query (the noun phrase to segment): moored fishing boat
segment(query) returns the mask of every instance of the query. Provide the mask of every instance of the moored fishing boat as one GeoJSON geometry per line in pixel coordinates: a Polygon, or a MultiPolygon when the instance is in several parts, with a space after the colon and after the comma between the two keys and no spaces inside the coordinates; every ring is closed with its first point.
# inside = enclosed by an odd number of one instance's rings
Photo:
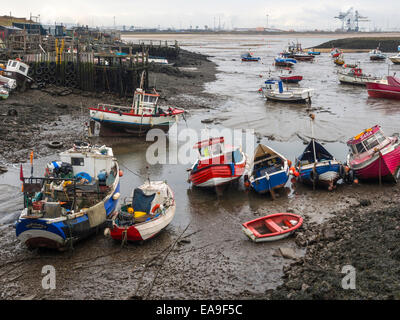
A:
{"type": "Polygon", "coordinates": [[[370,60],[379,60],[381,61],[386,59],[386,57],[379,49],[379,45],[378,48],[371,50],[369,53],[370,60]]]}
{"type": "Polygon", "coordinates": [[[342,51],[337,48],[332,48],[331,52],[330,53],[332,58],[335,58],[342,54],[342,51]]]}
{"type": "Polygon", "coordinates": [[[286,67],[291,67],[298,62],[294,59],[288,58],[286,58],[282,56],[279,56],[274,59],[275,63],[274,61],[275,66],[286,67]]]}
{"type": "Polygon", "coordinates": [[[400,64],[400,44],[398,47],[398,51],[397,55],[389,57],[389,58],[392,62],[392,63],[396,64],[400,64]]]}
{"type": "Polygon", "coordinates": [[[379,125],[375,125],[375,126],[365,130],[348,141],[347,144],[350,148],[347,160],[347,165],[355,172],[355,176],[361,179],[375,179],[388,178],[397,181],[399,178],[400,172],[399,168],[400,164],[400,142],[398,137],[386,137],[379,125]]]}
{"type": "Polygon", "coordinates": [[[316,51],[312,50],[309,50],[307,53],[310,55],[315,55],[313,56],[317,55],[320,55],[321,52],[316,51]]]}
{"type": "Polygon", "coordinates": [[[372,82],[379,81],[382,79],[369,75],[365,74],[360,67],[356,67],[349,70],[344,69],[338,72],[338,78],[341,83],[360,85],[364,85],[368,82],[372,82]]]}
{"type": "Polygon", "coordinates": [[[298,61],[313,61],[315,57],[314,55],[310,55],[306,53],[302,52],[298,52],[291,55],[289,56],[292,58],[293,58],[298,61]]]}
{"type": "Polygon", "coordinates": [[[249,221],[242,224],[242,230],[252,241],[257,242],[261,242],[274,241],[282,239],[287,237],[294,233],[298,228],[300,228],[303,222],[303,218],[298,215],[290,213],[276,213],[249,221]]]}
{"type": "Polygon", "coordinates": [[[340,179],[340,173],[341,163],[337,160],[319,143],[312,139],[303,152],[295,161],[295,167],[298,173],[299,173],[298,180],[303,183],[313,185],[320,185],[327,186],[330,191],[335,187],[336,182],[340,179]]]}
{"type": "Polygon", "coordinates": [[[194,147],[199,153],[199,158],[189,170],[189,182],[198,187],[216,187],[231,182],[240,178],[244,173],[247,162],[246,155],[242,152],[240,147],[231,146],[225,145],[223,137],[211,138],[207,140],[199,141],[194,147]]]}
{"type": "Polygon", "coordinates": [[[248,180],[252,188],[258,193],[264,193],[271,192],[271,195],[274,196],[274,190],[281,188],[285,185],[289,177],[289,168],[291,164],[286,158],[271,148],[261,144],[259,144],[256,149],[253,158],[250,162],[249,176],[244,178],[246,182],[248,180]]]}
{"type": "Polygon", "coordinates": [[[375,98],[379,98],[394,99],[400,100],[400,79],[392,76],[387,76],[386,79],[375,81],[368,81],[365,83],[369,97],[375,98]]]}
{"type": "Polygon", "coordinates": [[[241,61],[248,62],[257,62],[262,58],[258,57],[254,57],[252,53],[248,52],[241,55],[241,61]]]}
{"type": "Polygon", "coordinates": [[[142,88],[137,88],[134,94],[133,102],[131,106],[119,106],[104,104],[100,104],[96,107],[89,108],[91,120],[100,123],[100,135],[131,135],[140,136],[144,135],[153,128],[157,128],[167,132],[172,124],[176,123],[185,111],[181,109],[173,107],[162,107],[158,105],[159,94],[155,90],[151,93],[146,93],[142,88]]]}
{"type": "MultiPolygon", "coordinates": [[[[121,173],[111,148],[104,146],[99,147],[86,144],[77,144],[72,148],[60,153],[60,161],[53,161],[47,165],[45,176],[24,178],[21,165],[21,178],[23,182],[24,202],[24,208],[16,223],[16,234],[18,239],[30,248],[45,247],[51,248],[64,249],[102,228],[107,219],[115,209],[118,204],[120,183],[119,178],[121,173]]],[[[31,164],[33,158],[31,153],[31,164]]]]}
{"type": "Polygon", "coordinates": [[[111,218],[107,221],[108,229],[105,233],[110,235],[114,240],[129,241],[140,241],[152,238],[168,226],[175,216],[176,205],[172,189],[163,181],[148,181],[132,191],[132,200],[121,206],[121,209],[113,214],[111,218]]]}
{"type": "Polygon", "coordinates": [[[337,65],[341,66],[345,64],[345,62],[343,58],[343,55],[341,54],[339,55],[334,59],[334,63],[337,65]]]}
{"type": "Polygon", "coordinates": [[[262,91],[267,100],[286,102],[311,102],[312,92],[313,94],[313,89],[307,88],[284,88],[283,84],[281,80],[274,80],[273,79],[265,81],[265,86],[261,88],[262,91]]]}

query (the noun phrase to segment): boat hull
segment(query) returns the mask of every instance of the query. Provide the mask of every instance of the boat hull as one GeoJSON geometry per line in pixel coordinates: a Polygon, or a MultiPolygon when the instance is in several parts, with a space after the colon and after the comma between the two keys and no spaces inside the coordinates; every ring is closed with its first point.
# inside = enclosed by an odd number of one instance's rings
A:
{"type": "Polygon", "coordinates": [[[238,179],[243,175],[245,169],[246,161],[241,162],[243,163],[233,164],[213,164],[195,171],[191,171],[189,179],[195,187],[213,187],[220,186],[238,179]]]}
{"type": "MultiPolygon", "coordinates": [[[[24,243],[30,248],[38,248],[43,247],[57,249],[62,249],[91,235],[104,227],[104,223],[95,227],[91,227],[89,218],[86,213],[81,216],[73,219],[61,221],[51,222],[52,219],[30,218],[20,217],[17,222],[16,227],[16,235],[19,240],[24,243]]],[[[118,203],[118,199],[114,200],[113,195],[120,192],[120,185],[118,175],[117,176],[118,182],[104,202],[104,208],[106,215],[105,219],[114,212],[118,203]]]]}
{"type": "Polygon", "coordinates": [[[148,222],[140,223],[132,226],[126,227],[120,227],[115,225],[110,231],[110,236],[115,240],[125,240],[134,242],[147,240],[152,238],[158,234],[169,225],[173,218],[175,214],[176,206],[174,205],[168,209],[165,214],[148,222]]]}
{"type": "Polygon", "coordinates": [[[120,135],[129,135],[138,136],[145,135],[150,129],[160,129],[167,133],[171,125],[178,121],[179,114],[152,116],[146,115],[144,116],[120,113],[116,112],[108,112],[92,108],[90,108],[90,119],[101,124],[100,135],[104,136],[113,135],[113,136],[120,135]]]}
{"type": "Polygon", "coordinates": [[[250,182],[253,189],[258,193],[263,194],[275,189],[282,188],[286,183],[289,177],[289,170],[287,167],[286,170],[282,170],[278,172],[272,174],[267,177],[266,176],[255,179],[253,178],[255,177],[250,178],[250,182]]]}
{"type": "Polygon", "coordinates": [[[388,58],[392,61],[392,63],[396,64],[400,64],[400,56],[398,57],[392,57],[388,58]]]}
{"type": "Polygon", "coordinates": [[[286,76],[282,76],[279,78],[283,81],[281,82],[290,83],[296,83],[300,82],[303,78],[302,76],[292,76],[284,77],[286,76]]]}
{"type": "Polygon", "coordinates": [[[285,238],[289,236],[299,228],[300,228],[304,220],[299,216],[294,214],[288,213],[277,213],[246,222],[242,224],[242,230],[246,236],[248,236],[252,241],[257,242],[266,242],[279,240],[285,238]],[[286,222],[295,220],[295,224],[290,223],[288,228],[286,222]]]}
{"type": "MultiPolygon", "coordinates": [[[[340,178],[339,171],[341,166],[339,162],[331,160],[333,161],[320,162],[315,166],[315,170],[317,174],[318,178],[315,180],[318,185],[326,186],[330,186],[336,183],[340,178]]],[[[295,169],[300,173],[299,181],[306,184],[312,185],[314,180],[313,181],[314,163],[303,167],[300,166],[295,169]]]]}
{"type": "Polygon", "coordinates": [[[387,84],[371,82],[367,82],[366,85],[368,92],[369,97],[375,98],[379,98],[394,99],[400,100],[400,86],[395,86],[387,84]]]}

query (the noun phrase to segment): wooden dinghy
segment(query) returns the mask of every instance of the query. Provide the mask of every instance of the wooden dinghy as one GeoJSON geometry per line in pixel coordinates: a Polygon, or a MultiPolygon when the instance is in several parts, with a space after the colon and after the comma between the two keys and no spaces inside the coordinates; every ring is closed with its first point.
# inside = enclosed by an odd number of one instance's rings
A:
{"type": "Polygon", "coordinates": [[[301,226],[303,222],[303,218],[298,215],[290,213],[276,213],[243,223],[242,228],[243,231],[252,241],[257,242],[276,241],[287,237],[293,233],[297,229],[301,226]]]}

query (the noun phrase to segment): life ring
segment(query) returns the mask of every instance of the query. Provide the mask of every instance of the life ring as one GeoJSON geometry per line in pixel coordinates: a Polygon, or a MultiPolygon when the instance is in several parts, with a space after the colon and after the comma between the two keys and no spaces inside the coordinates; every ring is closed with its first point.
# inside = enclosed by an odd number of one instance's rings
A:
{"type": "Polygon", "coordinates": [[[154,213],[160,208],[160,204],[157,204],[152,208],[151,212],[154,213]]]}
{"type": "Polygon", "coordinates": [[[63,143],[60,141],[51,141],[47,143],[48,147],[53,148],[59,148],[63,146],[63,143]]]}

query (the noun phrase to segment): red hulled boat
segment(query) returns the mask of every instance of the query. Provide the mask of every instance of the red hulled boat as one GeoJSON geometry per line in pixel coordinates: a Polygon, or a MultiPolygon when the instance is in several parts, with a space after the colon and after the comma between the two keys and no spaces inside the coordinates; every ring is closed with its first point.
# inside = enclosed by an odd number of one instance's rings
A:
{"type": "Polygon", "coordinates": [[[347,161],[348,166],[354,171],[356,177],[363,179],[389,178],[397,181],[399,177],[400,155],[400,142],[398,137],[386,137],[379,126],[375,124],[375,126],[362,132],[348,141],[347,144],[349,146],[350,150],[347,161]]]}
{"type": "Polygon", "coordinates": [[[400,79],[392,76],[387,76],[387,80],[375,81],[367,82],[366,85],[368,92],[369,97],[378,98],[396,99],[400,100],[400,79]]]}
{"type": "Polygon", "coordinates": [[[246,155],[242,152],[240,147],[228,146],[224,144],[224,137],[219,137],[217,138],[212,138],[198,142],[194,147],[199,153],[199,158],[189,171],[189,182],[198,187],[214,187],[222,185],[238,179],[243,175],[246,165],[246,155]]]}
{"type": "Polygon", "coordinates": [[[242,230],[251,240],[255,242],[274,241],[282,239],[287,237],[293,233],[297,229],[301,226],[303,222],[303,218],[298,215],[290,213],[277,213],[246,222],[242,224],[242,230]]]}

